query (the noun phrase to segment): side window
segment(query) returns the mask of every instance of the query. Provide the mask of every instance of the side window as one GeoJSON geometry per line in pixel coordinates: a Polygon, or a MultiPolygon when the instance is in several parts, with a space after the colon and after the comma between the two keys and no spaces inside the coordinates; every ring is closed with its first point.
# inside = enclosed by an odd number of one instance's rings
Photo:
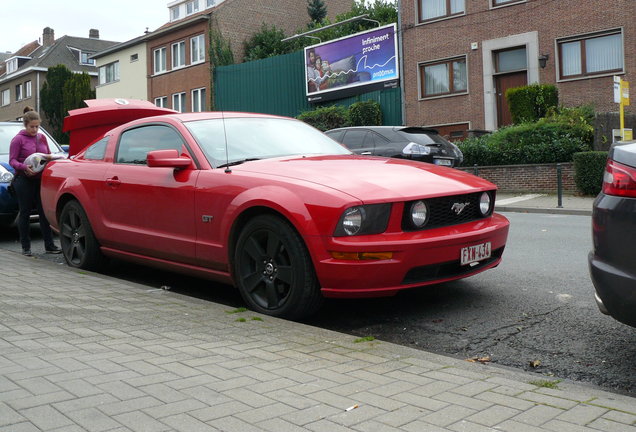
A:
{"type": "Polygon", "coordinates": [[[342,142],[342,136],[344,132],[345,131],[333,131],[335,132],[330,132],[326,133],[327,136],[336,141],[340,143],[342,142]]]}
{"type": "Polygon", "coordinates": [[[105,154],[108,141],[111,137],[104,137],[104,138],[91,145],[86,151],[84,155],[84,159],[93,160],[103,160],[105,154]]]}
{"type": "Polygon", "coordinates": [[[366,147],[365,143],[365,139],[368,135],[368,131],[364,130],[350,130],[346,132],[342,142],[345,146],[352,150],[358,150],[366,147]]]}
{"type": "Polygon", "coordinates": [[[157,125],[150,125],[128,130],[122,133],[119,143],[115,160],[117,163],[136,164],[146,164],[147,153],[151,151],[158,150],[176,149],[180,153],[182,153],[184,142],[180,134],[169,126],[157,125]]]}
{"type": "Polygon", "coordinates": [[[386,147],[388,143],[388,140],[382,136],[374,132],[370,132],[366,139],[365,144],[368,147],[376,149],[386,147]]]}

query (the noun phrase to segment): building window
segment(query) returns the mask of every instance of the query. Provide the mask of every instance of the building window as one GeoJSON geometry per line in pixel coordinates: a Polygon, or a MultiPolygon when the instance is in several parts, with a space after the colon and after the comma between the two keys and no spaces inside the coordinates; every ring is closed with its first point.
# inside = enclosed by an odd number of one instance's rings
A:
{"type": "Polygon", "coordinates": [[[433,63],[429,63],[420,65],[421,92],[421,96],[425,98],[430,97],[463,93],[467,93],[467,81],[466,58],[462,57],[433,63]]]}
{"type": "Polygon", "coordinates": [[[562,40],[558,41],[560,76],[562,79],[591,76],[603,74],[622,72],[624,67],[623,36],[621,30],[603,33],[562,40]]]}
{"type": "Polygon", "coordinates": [[[526,47],[516,48],[495,52],[495,68],[497,73],[501,73],[525,70],[527,69],[527,59],[526,50],[526,47]]]}
{"type": "Polygon", "coordinates": [[[191,44],[190,51],[191,53],[191,64],[205,61],[205,40],[204,35],[199,35],[190,39],[191,44]]]}
{"type": "Polygon", "coordinates": [[[207,8],[212,7],[216,4],[216,0],[206,0],[206,6],[207,8]]]}
{"type": "Polygon", "coordinates": [[[18,68],[18,59],[16,58],[15,58],[8,60],[6,63],[6,73],[9,74],[15,72],[18,68]]]}
{"type": "Polygon", "coordinates": [[[177,93],[172,95],[172,109],[173,109],[180,112],[185,112],[185,101],[186,93],[184,92],[182,93],[177,93]]]}
{"type": "Polygon", "coordinates": [[[166,71],[166,48],[162,47],[154,50],[154,73],[157,74],[166,71]]]}
{"type": "Polygon", "coordinates": [[[119,80],[120,77],[119,72],[119,61],[115,61],[115,62],[99,67],[99,85],[111,83],[119,80]]]}
{"type": "Polygon", "coordinates": [[[1,106],[6,106],[10,104],[10,90],[8,89],[6,89],[1,92],[0,102],[1,106]]]}
{"type": "Polygon", "coordinates": [[[32,95],[32,84],[30,80],[25,82],[25,98],[30,98],[32,95]]]}
{"type": "Polygon", "coordinates": [[[130,61],[131,63],[134,62],[138,61],[138,54],[136,53],[131,55],[130,56],[130,61]]]}
{"type": "Polygon", "coordinates": [[[512,4],[523,3],[527,1],[528,0],[492,0],[492,7],[502,6],[507,5],[505,6],[512,4]]]}
{"type": "Polygon", "coordinates": [[[154,104],[158,107],[167,108],[167,96],[162,96],[164,97],[159,97],[154,99],[154,104]]]}
{"type": "Polygon", "coordinates": [[[23,98],[23,86],[22,84],[18,84],[15,88],[15,100],[18,101],[22,100],[23,98]]]}
{"type": "Polygon", "coordinates": [[[185,41],[181,41],[172,45],[172,68],[174,69],[179,68],[185,66],[185,41]]]}
{"type": "Polygon", "coordinates": [[[419,16],[419,20],[420,22],[464,14],[465,10],[465,0],[418,0],[419,16]]]}
{"type": "Polygon", "coordinates": [[[198,0],[194,0],[187,3],[186,4],[186,15],[189,15],[195,12],[199,11],[199,4],[198,0]]]}
{"type": "Polygon", "coordinates": [[[95,65],[95,60],[88,57],[94,53],[80,52],[80,64],[85,65],[95,65]]]}
{"type": "Polygon", "coordinates": [[[171,21],[173,21],[179,19],[180,15],[179,11],[179,7],[178,5],[176,6],[171,8],[170,11],[171,21]]]}
{"type": "Polygon", "coordinates": [[[192,112],[199,112],[206,111],[206,88],[199,88],[201,89],[196,89],[192,91],[192,112]]]}

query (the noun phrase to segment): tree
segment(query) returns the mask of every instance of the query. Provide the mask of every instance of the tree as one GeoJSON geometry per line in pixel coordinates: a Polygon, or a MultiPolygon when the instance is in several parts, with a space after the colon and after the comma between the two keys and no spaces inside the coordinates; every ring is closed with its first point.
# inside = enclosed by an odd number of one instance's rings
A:
{"type": "Polygon", "coordinates": [[[94,99],[96,95],[95,90],[91,89],[91,77],[85,72],[78,74],[73,74],[71,78],[64,83],[63,92],[63,110],[65,114],[69,111],[84,106],[83,101],[89,99],[94,99]]]}
{"type": "MultiPolygon", "coordinates": [[[[244,56],[243,61],[251,61],[294,52],[316,43],[316,38],[297,38],[291,41],[281,42],[286,36],[283,30],[263,24],[261,30],[244,43],[244,56]]],[[[376,0],[373,4],[367,5],[364,0],[356,0],[351,10],[335,18],[337,22],[365,14],[372,20],[378,21],[381,26],[397,22],[397,4],[389,0],[376,0]]],[[[312,35],[324,41],[336,39],[376,27],[378,24],[365,20],[360,20],[318,32],[312,35]]],[[[316,27],[317,22],[311,22],[306,28],[297,30],[296,34],[301,34],[316,27]]],[[[327,19],[323,24],[329,24],[327,19]]],[[[314,3],[310,0],[309,3],[314,3]]]]}
{"type": "Polygon", "coordinates": [[[56,66],[50,67],[48,69],[46,81],[43,86],[41,92],[41,109],[46,116],[50,127],[50,131],[58,141],[63,142],[64,135],[62,132],[63,120],[66,115],[64,108],[63,101],[64,85],[72,77],[73,73],[64,65],[61,64],[56,66]]]}
{"type": "Polygon", "coordinates": [[[327,14],[327,9],[325,4],[323,0],[307,0],[308,5],[307,9],[309,16],[313,22],[318,24],[322,22],[325,18],[327,14]]]}
{"type": "Polygon", "coordinates": [[[244,42],[244,62],[276,56],[294,51],[293,45],[281,41],[286,37],[284,31],[273,26],[270,27],[263,23],[260,31],[252,36],[250,39],[244,42]]]}
{"type": "Polygon", "coordinates": [[[76,75],[63,64],[48,68],[47,79],[41,91],[41,103],[42,109],[48,120],[51,132],[56,140],[61,143],[68,143],[68,134],[62,132],[64,117],[68,116],[68,111],[85,106],[83,101],[87,99],[95,99],[95,92],[91,87],[91,77],[85,72],[76,75]]]}

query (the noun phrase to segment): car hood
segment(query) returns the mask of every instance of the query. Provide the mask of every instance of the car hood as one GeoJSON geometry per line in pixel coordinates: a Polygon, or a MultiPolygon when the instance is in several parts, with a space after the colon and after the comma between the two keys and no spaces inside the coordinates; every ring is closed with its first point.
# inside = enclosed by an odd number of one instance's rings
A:
{"type": "Polygon", "coordinates": [[[235,172],[256,173],[314,183],[344,192],[364,202],[376,202],[462,194],[494,189],[495,185],[483,179],[456,169],[441,167],[426,163],[399,159],[350,155],[343,156],[331,156],[287,158],[281,158],[247,162],[231,168],[235,172]]]}

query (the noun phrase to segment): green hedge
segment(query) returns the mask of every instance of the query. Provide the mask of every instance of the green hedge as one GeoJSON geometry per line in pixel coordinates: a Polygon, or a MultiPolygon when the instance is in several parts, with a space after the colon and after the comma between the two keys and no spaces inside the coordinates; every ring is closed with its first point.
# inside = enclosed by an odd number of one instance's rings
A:
{"type": "Polygon", "coordinates": [[[380,105],[378,102],[371,100],[353,103],[349,108],[349,114],[350,126],[369,126],[382,125],[382,113],[380,105]]]}
{"type": "Polygon", "coordinates": [[[525,123],[520,125],[503,128],[495,133],[465,140],[458,145],[464,155],[464,166],[478,165],[482,166],[497,165],[534,164],[564,162],[571,162],[574,153],[588,151],[592,149],[593,134],[589,125],[541,122],[543,123],[525,123]]]}
{"type": "Polygon", "coordinates": [[[369,126],[382,125],[382,114],[380,105],[377,101],[368,100],[370,101],[357,102],[347,107],[336,105],[318,108],[314,110],[301,113],[297,118],[313,126],[322,131],[326,131],[335,128],[351,126],[369,126]]]}
{"type": "Polygon", "coordinates": [[[335,106],[323,107],[310,111],[304,112],[297,116],[298,119],[303,121],[322,131],[326,131],[331,129],[348,126],[349,124],[349,113],[346,107],[334,105],[335,106]]]}
{"type": "Polygon", "coordinates": [[[608,155],[608,151],[589,151],[587,152],[581,152],[573,154],[574,168],[574,177],[576,186],[583,194],[590,195],[597,195],[601,190],[606,163],[608,155]]]}
{"type": "Polygon", "coordinates": [[[507,90],[505,94],[514,124],[519,124],[525,122],[532,122],[544,117],[550,108],[554,108],[558,106],[558,91],[555,85],[543,84],[533,84],[533,85],[511,88],[507,90]]]}

